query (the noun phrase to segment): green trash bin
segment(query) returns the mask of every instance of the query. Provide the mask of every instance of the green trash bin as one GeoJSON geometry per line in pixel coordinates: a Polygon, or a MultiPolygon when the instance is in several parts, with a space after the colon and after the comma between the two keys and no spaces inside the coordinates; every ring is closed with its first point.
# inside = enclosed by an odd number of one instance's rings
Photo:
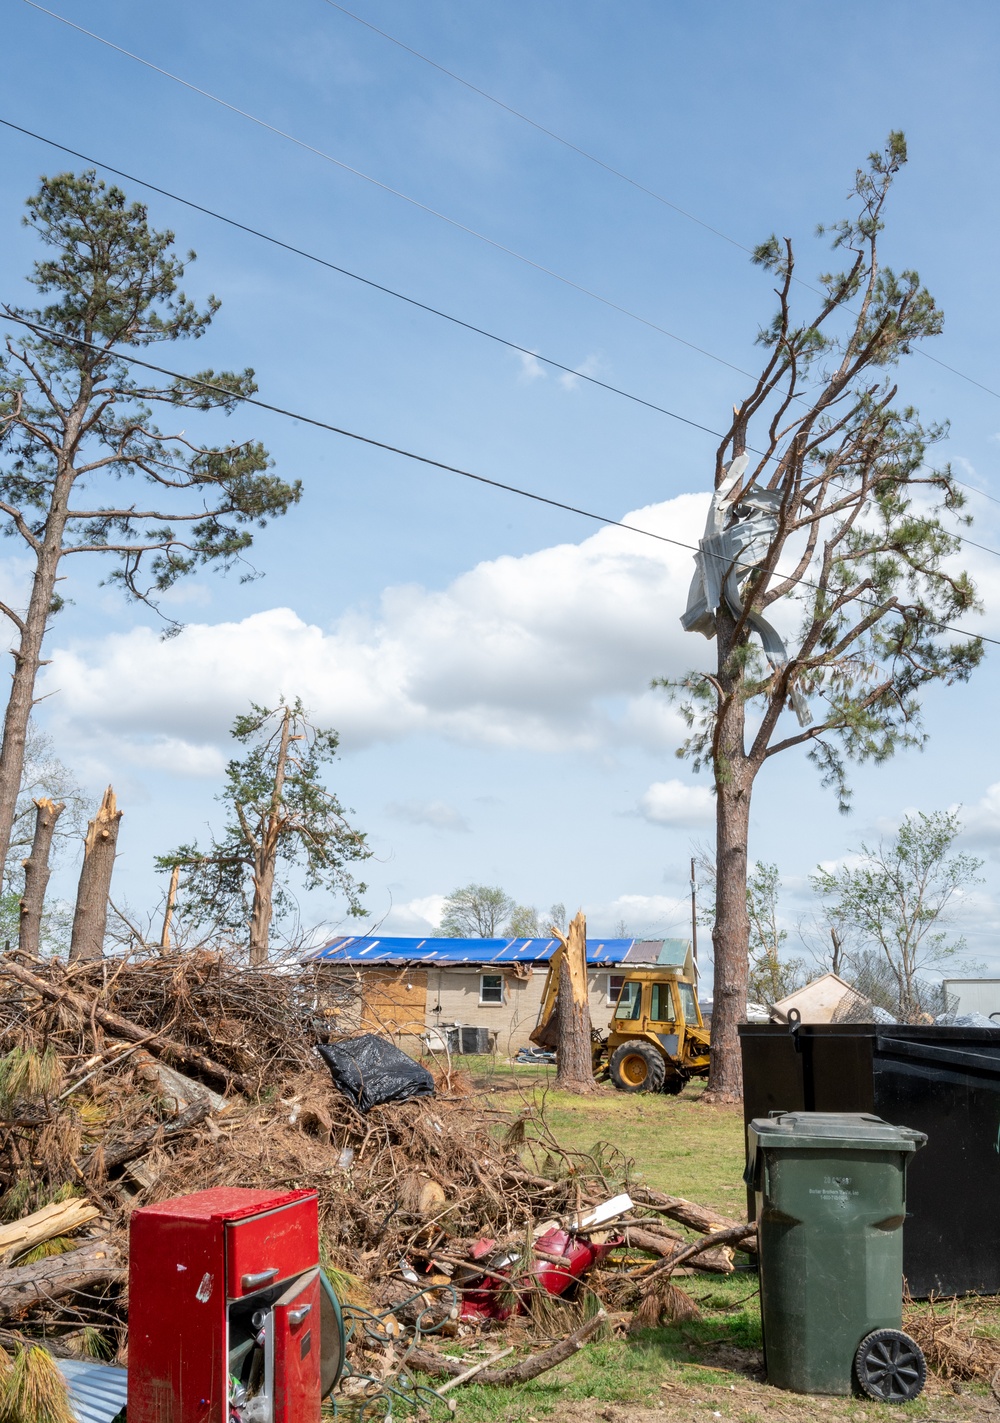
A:
{"type": "Polygon", "coordinates": [[[874,1400],[902,1403],[920,1394],[927,1373],[920,1347],[901,1331],[906,1167],[910,1156],[927,1141],[924,1133],[892,1125],[870,1114],[793,1112],[751,1121],[746,1181],[755,1190],[763,1338],[768,1382],[804,1394],[849,1394],[854,1386],[874,1400]]]}

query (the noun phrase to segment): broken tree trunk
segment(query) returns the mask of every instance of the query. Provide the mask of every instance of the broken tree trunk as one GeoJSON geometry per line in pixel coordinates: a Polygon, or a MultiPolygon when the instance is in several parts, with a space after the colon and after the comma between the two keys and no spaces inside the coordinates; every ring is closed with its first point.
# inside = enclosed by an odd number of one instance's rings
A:
{"type": "Polygon", "coordinates": [[[586,919],[581,910],[570,923],[566,937],[555,930],[562,943],[564,955],[560,965],[558,991],[558,1033],[556,1086],[573,1092],[589,1092],[594,1090],[591,1027],[586,959],[586,919]]]}
{"type": "Polygon", "coordinates": [[[160,941],[160,947],[167,949],[170,945],[170,929],[176,901],[180,871],[180,864],[175,864],[172,869],[165,909],[160,941]]]}
{"type": "Polygon", "coordinates": [[[50,1204],[14,1222],[0,1226],[0,1266],[6,1265],[12,1260],[36,1246],[56,1237],[69,1234],[97,1218],[100,1211],[86,1199],[71,1198],[64,1201],[50,1204]]]}
{"type": "Polygon", "coordinates": [[[84,848],[84,858],[80,875],[69,955],[70,962],[103,957],[108,904],[121,813],[118,809],[113,788],[108,786],[94,819],[89,822],[84,848]]]}
{"type": "Polygon", "coordinates": [[[46,796],[35,800],[36,818],[32,847],[28,858],[22,862],[25,874],[24,889],[20,902],[19,929],[19,949],[35,958],[39,953],[45,894],[50,875],[49,861],[52,841],[57,820],[65,808],[65,802],[55,802],[46,796]]]}
{"type": "Polygon", "coordinates": [[[116,1251],[106,1243],[95,1242],[68,1253],[47,1258],[29,1265],[0,1269],[0,1318],[9,1318],[32,1306],[49,1304],[54,1299],[110,1283],[124,1281],[127,1274],[116,1251]]]}
{"type": "MultiPolygon", "coordinates": [[[[606,1312],[602,1309],[567,1337],[550,1348],[539,1353],[530,1355],[515,1365],[502,1370],[486,1369],[475,1373],[475,1382],[480,1385],[507,1386],[525,1382],[571,1358],[597,1331],[607,1318],[606,1312]]],[[[468,1373],[468,1364],[461,1360],[448,1358],[428,1349],[414,1348],[407,1352],[405,1362],[410,1367],[426,1374],[446,1374],[455,1377],[468,1373]]]]}
{"type": "Polygon", "coordinates": [[[58,988],[7,957],[0,964],[0,975],[7,975],[52,1002],[64,1002],[86,1021],[94,1021],[114,1036],[142,1044],[153,1054],[181,1068],[199,1073],[226,1084],[230,1084],[246,1095],[255,1095],[255,1085],[242,1074],[225,1067],[194,1048],[160,1034],[151,1035],[135,1024],[99,1007],[94,999],[68,989],[58,988]]]}
{"type": "Polygon", "coordinates": [[[273,913],[273,894],[278,851],[285,822],[282,801],[290,741],[300,739],[291,735],[292,707],[286,706],[284,710],[270,809],[261,828],[259,841],[253,841],[254,855],[253,881],[254,889],[249,938],[249,958],[251,966],[262,966],[268,962],[270,925],[273,913]]]}

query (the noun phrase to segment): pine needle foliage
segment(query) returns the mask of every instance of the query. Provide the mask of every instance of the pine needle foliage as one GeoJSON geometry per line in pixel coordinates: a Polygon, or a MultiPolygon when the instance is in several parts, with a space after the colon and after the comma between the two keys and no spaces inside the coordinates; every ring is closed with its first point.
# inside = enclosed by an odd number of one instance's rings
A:
{"type": "Polygon", "coordinates": [[[48,1351],[35,1344],[18,1348],[2,1386],[0,1397],[0,1423],[75,1423],[75,1417],[70,1402],[67,1384],[54,1359],[48,1351]]]}
{"type": "Polygon", "coordinates": [[[800,295],[792,241],[771,236],[755,250],[753,262],[774,281],[778,310],[757,335],[764,359],[759,376],[737,405],[716,453],[713,484],[728,491],[718,508],[728,533],[754,540],[722,574],[730,590],[703,625],[715,639],[715,667],[665,685],[678,700],[690,734],[678,753],[711,772],[716,796],[717,877],[712,1064],[707,1100],[738,1100],[742,1086],[737,1026],[746,1007],[750,926],[746,895],[751,801],[757,776],[772,757],[797,748],[809,757],[845,812],[850,808],[849,765],[881,766],[897,752],[925,745],[920,705],[925,688],[966,682],[983,658],[982,639],[965,631],[980,607],[974,583],[960,565],[960,529],[969,523],[963,492],[947,462],[932,462],[933,451],[947,436],[947,424],[923,421],[902,394],[897,368],[919,343],[940,333],[944,316],[915,271],[884,266],[880,245],[890,192],[908,157],[903,133],[894,132],[855,174],[848,215],[825,230],[842,268],[819,276],[819,296],[800,295]],[[772,616],[783,631],[787,657],[765,656],[760,641],[772,616]]]}

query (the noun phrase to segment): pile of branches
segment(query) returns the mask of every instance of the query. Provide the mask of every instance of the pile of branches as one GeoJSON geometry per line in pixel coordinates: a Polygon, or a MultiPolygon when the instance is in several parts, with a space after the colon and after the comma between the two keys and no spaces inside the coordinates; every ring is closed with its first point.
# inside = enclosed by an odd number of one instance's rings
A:
{"type": "MultiPolygon", "coordinates": [[[[540,1222],[575,1215],[627,1188],[638,1205],[622,1226],[627,1252],[620,1268],[611,1256],[556,1322],[549,1309],[541,1332],[591,1335],[597,1308],[640,1311],[642,1323],[677,1314],[673,1270],[694,1264],[728,1272],[734,1248],[753,1249],[750,1228],[629,1182],[630,1163],[613,1149],[584,1153],[564,1149],[530,1100],[495,1109],[443,1062],[435,1097],[382,1105],[362,1115],[336,1089],[313,1047],[351,1027],[349,993],[314,969],[252,970],[211,952],[164,952],[72,966],[0,955],[0,1346],[6,1331],[43,1339],[51,1349],[125,1359],[127,1313],[126,1282],[128,1216],[139,1206],[216,1185],[314,1189],[318,1192],[323,1262],[345,1297],[372,1313],[392,1309],[420,1283],[442,1287],[474,1257],[478,1240],[530,1262],[532,1231],[540,1222]]],[[[450,1318],[450,1333],[474,1329],[450,1318]]],[[[455,1373],[454,1363],[439,1357],[440,1371],[455,1373]]]]}
{"type": "Polygon", "coordinates": [[[909,1301],[904,1311],[904,1328],[919,1344],[932,1371],[946,1380],[1000,1384],[1000,1340],[991,1330],[991,1321],[985,1317],[985,1306],[974,1300],[953,1298],[943,1304],[933,1298],[919,1305],[909,1301]]]}

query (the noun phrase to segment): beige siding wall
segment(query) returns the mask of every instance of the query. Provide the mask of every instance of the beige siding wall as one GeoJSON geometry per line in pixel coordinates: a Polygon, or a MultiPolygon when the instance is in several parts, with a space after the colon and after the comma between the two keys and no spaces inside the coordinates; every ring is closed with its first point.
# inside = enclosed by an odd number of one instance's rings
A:
{"type": "MultiPolygon", "coordinates": [[[[481,1003],[481,974],[491,970],[477,967],[428,967],[426,971],[426,1029],[456,1025],[488,1028],[495,1038],[496,1051],[504,1056],[513,1055],[522,1047],[530,1045],[529,1036],[536,1023],[541,1004],[546,974],[544,967],[531,970],[528,978],[519,978],[509,971],[503,974],[504,1000],[503,1004],[481,1003]]],[[[607,1031],[614,1007],[608,1001],[608,971],[592,969],[589,973],[591,1018],[594,1028],[607,1031]]],[[[413,1039],[400,1043],[407,1051],[413,1051],[413,1039]]],[[[339,969],[331,967],[330,972],[353,974],[353,969],[339,969]]]]}

